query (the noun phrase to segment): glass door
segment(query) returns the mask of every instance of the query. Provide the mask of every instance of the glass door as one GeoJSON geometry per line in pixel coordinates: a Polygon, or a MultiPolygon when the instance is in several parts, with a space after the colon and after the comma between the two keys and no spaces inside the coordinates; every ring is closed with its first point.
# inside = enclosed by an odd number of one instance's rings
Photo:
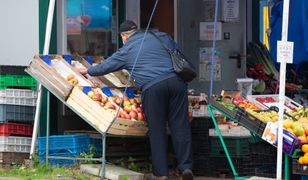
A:
{"type": "Polygon", "coordinates": [[[76,53],[83,56],[108,56],[115,52],[117,47],[117,39],[118,37],[116,33],[117,29],[117,0],[62,0],[57,2],[58,4],[58,16],[57,20],[58,24],[58,53],[66,54],[67,53],[71,54],[76,53]]]}

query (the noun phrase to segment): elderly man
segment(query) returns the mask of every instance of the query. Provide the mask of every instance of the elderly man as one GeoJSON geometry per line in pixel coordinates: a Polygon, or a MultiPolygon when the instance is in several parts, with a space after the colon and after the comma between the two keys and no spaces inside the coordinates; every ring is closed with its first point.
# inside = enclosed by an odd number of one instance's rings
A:
{"type": "MultiPolygon", "coordinates": [[[[131,21],[125,21],[120,26],[120,32],[124,46],[100,64],[90,67],[87,72],[92,76],[104,75],[118,70],[125,69],[129,71],[135,81],[135,85],[142,90],[142,107],[144,111],[146,119],[148,123],[152,158],[153,175],[152,179],[168,179],[167,148],[167,137],[166,130],[167,122],[170,129],[172,141],[179,169],[182,173],[182,180],[193,180],[192,167],[192,152],[191,131],[188,116],[187,84],[174,72],[171,60],[169,54],[159,41],[151,33],[147,33],[143,42],[145,32],[137,31],[137,25],[131,21]],[[138,51],[140,50],[139,58],[137,58],[138,51]],[[135,63],[136,57],[138,61],[135,63]]],[[[177,48],[176,44],[168,34],[160,32],[154,32],[169,48],[177,48]]]]}

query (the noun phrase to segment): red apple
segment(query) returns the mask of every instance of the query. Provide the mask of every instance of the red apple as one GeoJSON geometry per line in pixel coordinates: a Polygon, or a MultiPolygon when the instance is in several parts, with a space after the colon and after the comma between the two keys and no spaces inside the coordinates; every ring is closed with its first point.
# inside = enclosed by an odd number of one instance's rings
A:
{"type": "Polygon", "coordinates": [[[125,114],[125,119],[131,119],[131,118],[129,114],[125,114]]]}
{"type": "Polygon", "coordinates": [[[145,120],[144,119],[144,116],[142,112],[141,114],[140,111],[137,115],[137,119],[141,121],[145,120]]]}
{"type": "Polygon", "coordinates": [[[136,111],[140,113],[142,112],[142,109],[139,107],[138,108],[137,106],[136,111]]]}
{"type": "Polygon", "coordinates": [[[104,109],[114,109],[115,110],[116,109],[114,105],[109,102],[106,102],[105,106],[104,104],[104,109]]]}
{"type": "Polygon", "coordinates": [[[129,114],[132,119],[136,119],[137,115],[137,114],[133,109],[132,112],[131,110],[129,114]]]}

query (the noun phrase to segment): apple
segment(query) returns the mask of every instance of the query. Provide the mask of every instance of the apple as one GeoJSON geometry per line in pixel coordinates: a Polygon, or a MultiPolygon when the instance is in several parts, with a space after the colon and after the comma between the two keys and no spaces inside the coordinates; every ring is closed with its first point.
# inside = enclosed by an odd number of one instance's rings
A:
{"type": "Polygon", "coordinates": [[[92,91],[89,91],[87,94],[92,100],[94,96],[94,92],[92,91]]]}
{"type": "Polygon", "coordinates": [[[136,119],[137,115],[137,113],[133,110],[129,112],[129,114],[132,119],[136,119]]]}
{"type": "Polygon", "coordinates": [[[129,99],[129,100],[131,104],[135,104],[136,102],[134,98],[133,98],[129,99]]]}
{"type": "Polygon", "coordinates": [[[137,110],[137,104],[132,104],[131,106],[131,110],[137,110]]]}
{"type": "Polygon", "coordinates": [[[101,101],[102,103],[106,103],[108,100],[109,99],[105,96],[102,96],[101,101]]]}
{"type": "Polygon", "coordinates": [[[137,106],[136,111],[140,113],[142,112],[142,109],[139,107],[138,108],[137,106]]]}
{"type": "Polygon", "coordinates": [[[124,100],[123,102],[123,106],[127,106],[131,105],[130,101],[128,100],[124,100]]]}
{"type": "Polygon", "coordinates": [[[125,114],[125,119],[131,119],[131,116],[129,114],[125,114]]]}
{"type": "Polygon", "coordinates": [[[96,101],[101,101],[102,97],[103,96],[99,93],[95,93],[97,94],[94,93],[94,97],[92,98],[96,101]]]}
{"type": "Polygon", "coordinates": [[[144,119],[144,116],[142,112],[141,114],[140,111],[137,115],[137,119],[141,121],[145,120],[144,119]]]}
{"type": "Polygon", "coordinates": [[[104,104],[104,109],[116,109],[114,105],[109,102],[106,102],[105,106],[104,104]]]}
{"type": "Polygon", "coordinates": [[[114,102],[119,105],[121,103],[121,99],[118,97],[116,97],[114,102]]]}
{"type": "Polygon", "coordinates": [[[128,113],[132,110],[131,106],[129,105],[127,105],[122,108],[128,113]]]}
{"type": "Polygon", "coordinates": [[[67,75],[67,80],[69,81],[75,78],[74,74],[71,74],[67,75]]]}

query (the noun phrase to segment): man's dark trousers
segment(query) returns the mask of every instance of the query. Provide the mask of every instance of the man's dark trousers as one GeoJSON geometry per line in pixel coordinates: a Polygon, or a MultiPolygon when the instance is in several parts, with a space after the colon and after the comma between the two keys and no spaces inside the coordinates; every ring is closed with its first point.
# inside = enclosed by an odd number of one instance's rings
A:
{"type": "Polygon", "coordinates": [[[188,107],[187,84],[178,77],[172,77],[162,81],[150,87],[142,93],[142,103],[144,112],[148,123],[152,157],[153,173],[156,176],[168,176],[167,151],[167,145],[166,124],[170,128],[173,147],[178,163],[178,168],[182,171],[186,169],[192,169],[192,153],[191,130],[188,115],[188,107]]]}

